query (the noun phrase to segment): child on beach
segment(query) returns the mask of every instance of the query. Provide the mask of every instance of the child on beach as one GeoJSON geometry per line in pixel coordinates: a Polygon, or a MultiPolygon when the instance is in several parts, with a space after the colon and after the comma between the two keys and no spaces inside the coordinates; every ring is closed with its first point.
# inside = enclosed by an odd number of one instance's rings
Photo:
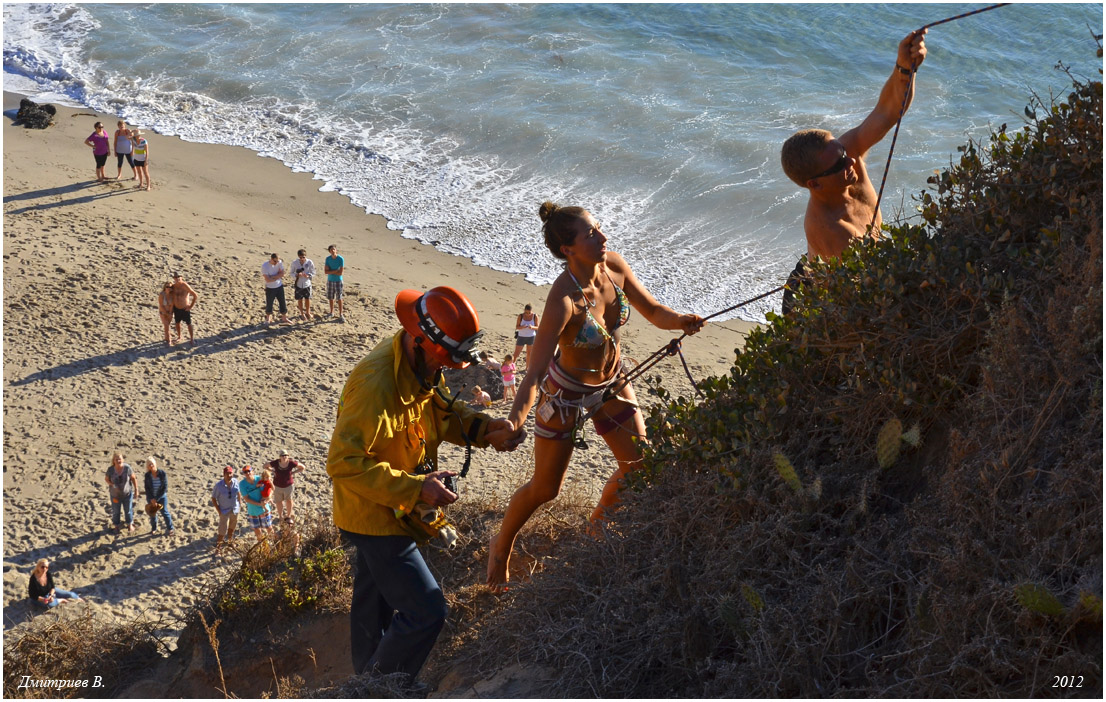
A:
{"type": "Polygon", "coordinates": [[[513,360],[512,354],[507,354],[499,368],[502,377],[503,387],[504,388],[503,395],[504,400],[512,400],[514,396],[515,376],[516,366],[513,360]]]}
{"type": "Polygon", "coordinates": [[[135,173],[139,182],[135,187],[137,189],[143,189],[149,191],[151,188],[151,184],[148,171],[148,164],[149,150],[148,143],[144,136],[142,131],[136,128],[131,131],[133,146],[133,150],[132,154],[135,173]]]}
{"type": "Polygon", "coordinates": [[[264,503],[267,512],[272,512],[271,497],[273,490],[273,484],[271,478],[271,472],[267,469],[262,469],[260,480],[262,502],[264,503]]]}
{"type": "Polygon", "coordinates": [[[478,385],[473,387],[472,391],[473,399],[472,406],[480,408],[485,408],[490,407],[492,403],[490,395],[479,386],[478,385]]]}

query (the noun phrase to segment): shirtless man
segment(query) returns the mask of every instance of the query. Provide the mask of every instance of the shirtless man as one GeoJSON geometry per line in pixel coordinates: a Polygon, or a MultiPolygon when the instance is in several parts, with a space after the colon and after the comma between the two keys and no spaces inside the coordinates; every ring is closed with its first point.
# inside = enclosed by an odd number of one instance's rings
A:
{"type": "Polygon", "coordinates": [[[172,289],[173,309],[176,336],[173,342],[181,342],[181,323],[184,322],[188,328],[191,346],[195,346],[193,326],[190,311],[198,299],[198,293],[187,283],[183,279],[179,272],[174,272],[172,289]]]}
{"type": "MultiPolygon", "coordinates": [[[[913,100],[911,69],[921,65],[927,52],[924,42],[925,30],[911,32],[899,43],[895,67],[882,89],[876,106],[860,125],[835,138],[827,130],[809,129],[797,132],[784,143],[781,153],[782,170],[797,184],[809,190],[810,196],[804,220],[804,228],[808,245],[807,260],[819,257],[827,260],[837,258],[854,241],[867,237],[878,238],[882,219],[877,207],[877,194],[869,177],[865,159],[871,147],[880,142],[898,121],[905,99],[907,107],[913,100]]],[[[795,292],[805,276],[805,262],[800,260],[788,281],[784,296],[784,315],[789,312],[795,292]]]]}

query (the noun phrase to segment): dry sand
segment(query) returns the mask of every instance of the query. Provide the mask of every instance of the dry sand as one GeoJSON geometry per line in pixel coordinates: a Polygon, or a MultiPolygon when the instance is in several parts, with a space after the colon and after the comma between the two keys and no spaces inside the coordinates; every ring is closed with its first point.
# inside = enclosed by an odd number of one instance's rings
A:
{"type": "MultiPolygon", "coordinates": [[[[148,132],[153,191],[135,191],[126,163],[122,181],[96,184],[91,150],[82,143],[98,119],[113,133],[116,117],[59,105],[55,124],[44,131],[10,125],[20,96],[5,93],[3,297],[4,417],[3,477],[4,630],[8,631],[36,614],[25,599],[30,569],[40,556],[52,559],[58,586],[80,592],[89,606],[110,617],[160,616],[171,638],[205,586],[226,579],[236,559],[211,555],[216,520],[209,494],[224,465],[260,464],[286,448],[308,468],[296,481],[297,514],[330,513],[330,493],[324,462],[338,398],[348,372],[379,340],[398,329],[391,303],[398,290],[448,284],[466,292],[480,313],[488,350],[500,356],[512,350],[514,319],[528,301],[540,311],[547,289],[403,238],[339,194],[319,192],[319,181],[241,148],[190,143],[148,132]],[[332,242],[346,259],[347,324],[326,321],[265,328],[260,266],[273,250],[289,265],[302,246],[320,270],[332,242]],[[145,513],[136,514],[134,535],[109,533],[110,511],[104,476],[112,452],[119,449],[138,472],[151,454],[169,474],[169,504],[178,528],[174,537],[151,533],[145,513]],[[175,269],[201,294],[194,310],[197,346],[164,346],[155,295],[175,269]]],[[[512,455],[479,450],[461,495],[504,494],[530,475],[532,439],[512,455]]],[[[750,324],[715,323],[683,346],[695,378],[725,373],[750,324]]],[[[569,477],[596,495],[614,466],[608,452],[593,448],[574,457],[569,477]]],[[[643,359],[675,335],[651,327],[637,314],[623,335],[626,356],[643,359]]],[[[655,369],[673,394],[688,394],[692,389],[677,361],[667,359],[655,369]]],[[[315,310],[326,310],[325,285],[316,286],[315,310]]],[[[460,449],[443,453],[444,467],[460,464],[460,449]]],[[[543,254],[535,215],[535,252],[543,254]]],[[[241,544],[254,540],[240,525],[241,544]]],[[[109,157],[107,173],[114,176],[116,159],[109,157]]]]}

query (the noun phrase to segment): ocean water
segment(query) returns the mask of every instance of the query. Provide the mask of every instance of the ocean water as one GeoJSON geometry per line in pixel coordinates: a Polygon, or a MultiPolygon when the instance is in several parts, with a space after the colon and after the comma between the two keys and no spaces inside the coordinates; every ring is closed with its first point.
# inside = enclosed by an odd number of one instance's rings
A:
{"type": "MultiPolygon", "coordinates": [[[[677,309],[709,314],[780,285],[806,247],[801,226],[806,197],[779,169],[779,145],[796,129],[818,126],[839,133],[857,125],[871,109],[893,65],[897,42],[911,30],[985,5],[955,4],[726,4],[706,5],[280,4],[7,4],[3,8],[4,89],[120,115],[132,124],[192,141],[238,145],[315,175],[322,190],[339,191],[404,235],[495,269],[523,273],[534,283],[549,283],[561,269],[541,242],[537,207],[543,199],[588,207],[655,297],[677,309]]],[[[1103,25],[1102,4],[1015,4],[932,28],[914,103],[903,121],[883,201],[885,222],[915,217],[915,198],[930,174],[957,159],[956,147],[970,139],[983,139],[1001,124],[1020,125],[1031,94],[1065,96],[1071,81],[1057,66],[1060,61],[1076,75],[1099,77],[1102,64],[1095,54],[1103,25]]],[[[757,321],[780,301],[778,295],[729,315],[757,321]]],[[[869,155],[873,179],[882,178],[890,135],[869,155]]]]}

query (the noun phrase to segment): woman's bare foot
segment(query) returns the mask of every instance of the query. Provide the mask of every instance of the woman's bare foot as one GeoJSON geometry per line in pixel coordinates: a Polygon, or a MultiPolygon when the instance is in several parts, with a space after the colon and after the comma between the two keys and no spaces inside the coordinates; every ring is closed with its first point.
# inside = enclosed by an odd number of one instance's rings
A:
{"type": "Polygon", "coordinates": [[[506,591],[509,577],[508,569],[509,563],[509,553],[503,553],[498,546],[499,533],[489,542],[489,552],[486,585],[494,591],[506,591]]]}

